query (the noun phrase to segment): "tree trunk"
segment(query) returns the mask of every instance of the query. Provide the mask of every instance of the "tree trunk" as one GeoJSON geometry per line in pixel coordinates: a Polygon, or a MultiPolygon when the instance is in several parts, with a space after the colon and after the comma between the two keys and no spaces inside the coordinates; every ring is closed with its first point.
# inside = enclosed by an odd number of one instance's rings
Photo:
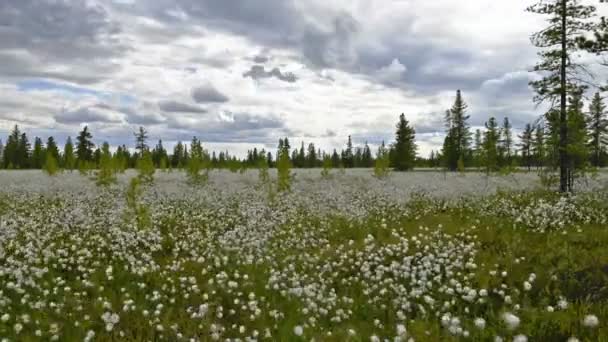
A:
{"type": "Polygon", "coordinates": [[[567,122],[567,109],[566,105],[567,97],[566,67],[567,61],[567,11],[567,0],[562,0],[561,3],[562,10],[561,35],[561,48],[560,93],[560,133],[559,148],[560,170],[560,192],[564,193],[570,191],[569,182],[569,166],[567,150],[567,135],[568,131],[567,122]]]}

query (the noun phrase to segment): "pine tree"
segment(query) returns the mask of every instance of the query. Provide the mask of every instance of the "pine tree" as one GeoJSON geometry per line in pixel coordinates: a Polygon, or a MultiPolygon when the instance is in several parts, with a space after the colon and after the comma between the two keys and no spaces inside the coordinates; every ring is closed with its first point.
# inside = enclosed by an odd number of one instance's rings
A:
{"type": "Polygon", "coordinates": [[[76,151],[76,162],[79,168],[84,167],[86,168],[88,163],[93,163],[93,149],[95,145],[92,141],[92,136],[88,129],[88,126],[85,126],[79,134],[77,138],[76,151]]]}
{"type": "Polygon", "coordinates": [[[606,152],[606,145],[608,145],[608,112],[606,111],[606,107],[599,92],[595,94],[589,107],[588,120],[587,118],[588,123],[589,135],[591,138],[589,144],[591,156],[591,162],[594,167],[604,167],[602,157],[606,152]]]}
{"type": "Polygon", "coordinates": [[[519,135],[520,142],[519,146],[520,146],[523,164],[523,166],[527,167],[529,172],[532,165],[532,152],[533,136],[534,130],[531,124],[527,123],[521,135],[519,135]]]}
{"type": "Polygon", "coordinates": [[[399,118],[395,135],[396,135],[396,140],[393,147],[394,153],[393,165],[397,171],[404,171],[413,169],[416,157],[416,153],[417,147],[415,143],[415,130],[411,127],[406,119],[404,114],[401,114],[399,118]]]}
{"type": "Polygon", "coordinates": [[[559,100],[558,124],[559,130],[558,152],[559,156],[560,184],[560,192],[566,192],[571,190],[569,179],[571,163],[569,159],[568,148],[568,121],[567,99],[568,95],[584,88],[581,74],[582,66],[574,61],[574,57],[582,51],[597,51],[597,47],[583,44],[585,40],[585,35],[598,29],[598,25],[590,20],[594,17],[596,9],[592,6],[580,5],[579,0],[540,0],[537,4],[530,6],[526,11],[549,16],[547,27],[533,35],[531,40],[534,46],[544,49],[539,54],[541,61],[534,66],[534,71],[544,75],[542,79],[529,82],[537,94],[534,99],[538,103],[547,101],[553,104],[559,100]]]}
{"type": "Polygon", "coordinates": [[[75,168],[76,161],[75,160],[73,145],[71,138],[72,137],[68,137],[66,143],[64,147],[63,160],[63,167],[71,171],[75,168]]]}

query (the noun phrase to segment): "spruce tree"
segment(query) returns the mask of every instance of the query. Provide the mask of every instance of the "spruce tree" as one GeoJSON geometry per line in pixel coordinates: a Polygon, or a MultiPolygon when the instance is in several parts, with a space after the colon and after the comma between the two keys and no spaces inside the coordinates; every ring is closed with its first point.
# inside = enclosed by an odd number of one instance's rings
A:
{"type": "Polygon", "coordinates": [[[587,127],[585,117],[583,110],[582,91],[573,92],[569,99],[568,116],[568,137],[567,146],[568,160],[570,164],[568,168],[568,189],[572,188],[574,179],[576,176],[584,173],[588,163],[589,157],[587,127]]]}
{"type": "Polygon", "coordinates": [[[78,164],[78,168],[87,168],[89,163],[93,163],[93,149],[95,145],[92,141],[92,136],[88,129],[88,126],[85,126],[79,134],[77,138],[76,151],[76,163],[78,164]]]}
{"type": "Polygon", "coordinates": [[[528,171],[531,169],[532,163],[532,152],[533,136],[534,130],[531,124],[527,123],[521,135],[519,135],[520,142],[519,146],[521,150],[522,159],[523,163],[523,166],[527,167],[528,171]]]}
{"type": "MultiPolygon", "coordinates": [[[[480,129],[476,129],[474,137],[474,155],[473,153],[474,163],[478,169],[481,165],[481,160],[483,152],[482,135],[482,133],[480,129]]],[[[434,158],[433,151],[431,151],[431,158],[430,156],[431,163],[434,158]]]]}
{"type": "Polygon", "coordinates": [[[336,149],[334,149],[331,156],[332,166],[332,168],[339,168],[341,165],[341,159],[339,154],[338,154],[336,149]]]}
{"type": "Polygon", "coordinates": [[[545,141],[545,130],[543,126],[539,124],[535,127],[534,134],[534,138],[532,144],[532,150],[534,157],[535,165],[539,168],[543,168],[545,165],[546,152],[545,141]]]}
{"type": "Polygon", "coordinates": [[[38,137],[35,137],[34,142],[34,147],[32,151],[31,162],[30,168],[31,167],[35,169],[41,169],[44,164],[44,155],[45,153],[42,141],[42,139],[38,137]]]}
{"type": "Polygon", "coordinates": [[[66,143],[64,147],[63,160],[63,167],[71,171],[75,168],[76,160],[75,160],[73,143],[72,142],[71,137],[67,137],[66,143]]]}
{"type": "Polygon", "coordinates": [[[504,154],[502,157],[504,162],[503,166],[507,166],[507,167],[511,166],[512,158],[513,139],[512,136],[512,126],[507,116],[503,119],[503,124],[501,128],[501,148],[504,154]]]}
{"type": "Polygon", "coordinates": [[[16,164],[18,169],[24,169],[30,167],[31,150],[30,152],[31,147],[29,141],[25,132],[22,132],[18,142],[17,149],[17,162],[16,164]]]}
{"type": "Polygon", "coordinates": [[[416,157],[416,153],[417,147],[415,143],[415,130],[411,127],[406,119],[404,114],[401,114],[397,125],[396,134],[396,140],[393,146],[394,152],[394,157],[393,164],[396,171],[403,171],[413,169],[416,157]]]}
{"type": "Polygon", "coordinates": [[[494,117],[491,117],[488,122],[485,123],[486,131],[484,132],[483,147],[483,157],[484,165],[488,174],[498,168],[498,145],[500,137],[500,133],[497,121],[494,117]]]}
{"type": "Polygon", "coordinates": [[[313,143],[310,143],[308,147],[307,158],[306,156],[307,162],[307,167],[311,168],[315,168],[317,165],[317,152],[313,143]]]}
{"type": "Polygon", "coordinates": [[[598,167],[604,166],[602,157],[606,152],[606,145],[608,145],[608,112],[606,111],[606,107],[599,92],[594,95],[594,96],[589,107],[588,120],[587,118],[590,140],[589,144],[591,156],[591,162],[593,166],[598,167]]]}
{"type": "Polygon", "coordinates": [[[9,135],[4,148],[2,159],[2,164],[3,168],[8,169],[18,168],[18,149],[21,133],[18,126],[16,124],[13,129],[9,135]]]}
{"type": "Polygon", "coordinates": [[[457,90],[455,102],[451,109],[447,111],[445,117],[447,132],[443,147],[443,154],[445,159],[446,167],[450,170],[455,171],[458,167],[459,162],[465,165],[467,156],[469,153],[471,138],[470,128],[468,124],[469,115],[466,115],[467,105],[464,101],[460,90],[457,90]]]}
{"type": "Polygon", "coordinates": [[[135,147],[139,154],[139,156],[143,156],[143,152],[147,150],[148,150],[148,145],[147,147],[146,141],[148,137],[148,132],[143,128],[145,127],[140,126],[138,131],[133,133],[135,137],[136,142],[135,147]]]}
{"type": "Polygon", "coordinates": [[[351,168],[354,167],[354,161],[353,146],[351,136],[349,135],[348,137],[346,150],[343,153],[342,159],[342,163],[343,167],[347,168],[351,168]]]}
{"type": "Polygon", "coordinates": [[[49,154],[52,155],[55,160],[55,162],[58,162],[60,158],[60,154],[59,149],[55,140],[52,136],[47,137],[46,148],[46,152],[45,159],[49,154]]]}

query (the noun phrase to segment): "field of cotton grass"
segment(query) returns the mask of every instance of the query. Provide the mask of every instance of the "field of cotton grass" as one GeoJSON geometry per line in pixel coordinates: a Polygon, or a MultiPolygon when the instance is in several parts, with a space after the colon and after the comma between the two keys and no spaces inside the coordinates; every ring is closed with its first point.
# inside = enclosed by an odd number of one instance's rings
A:
{"type": "Polygon", "coordinates": [[[52,178],[38,171],[0,171],[0,340],[5,341],[455,341],[608,341],[608,175],[604,173],[579,182],[576,194],[563,198],[543,188],[535,172],[490,177],[472,172],[462,175],[438,172],[393,173],[386,179],[373,178],[370,170],[335,171],[330,177],[321,178],[318,170],[297,170],[291,192],[272,193],[258,179],[257,170],[244,172],[212,171],[207,184],[195,186],[187,182],[185,174],[156,172],[154,184],[142,186],[133,199],[127,195],[132,172],[120,176],[117,184],[102,189],[86,176],[67,172],[52,178]]]}

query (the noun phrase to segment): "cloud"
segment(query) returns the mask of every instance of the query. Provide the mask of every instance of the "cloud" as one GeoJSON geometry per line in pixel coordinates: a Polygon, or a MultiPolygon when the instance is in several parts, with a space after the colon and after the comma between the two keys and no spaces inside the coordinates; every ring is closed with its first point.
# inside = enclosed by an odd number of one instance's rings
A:
{"type": "Polygon", "coordinates": [[[108,76],[110,71],[114,72],[118,69],[109,59],[123,55],[129,49],[120,41],[121,27],[117,21],[113,20],[103,6],[84,0],[9,0],[0,2],[0,76],[5,77],[41,77],[61,79],[86,83],[94,83],[108,76]]]}
{"type": "Polygon", "coordinates": [[[197,103],[210,103],[215,102],[219,103],[228,102],[229,98],[225,95],[220,92],[214,87],[210,83],[199,87],[193,88],[191,93],[193,100],[197,103]]]}
{"type": "Polygon", "coordinates": [[[207,113],[206,109],[193,105],[177,101],[171,100],[163,100],[158,103],[160,109],[165,112],[178,113],[207,113]]]}
{"type": "Polygon", "coordinates": [[[171,117],[168,124],[171,129],[186,130],[192,132],[191,135],[197,135],[201,137],[206,141],[219,142],[259,142],[263,143],[274,142],[274,135],[282,135],[292,133],[285,127],[285,122],[282,118],[272,115],[260,115],[248,113],[235,113],[228,111],[219,112],[216,117],[201,121],[195,119],[191,117],[171,117]]]}
{"type": "Polygon", "coordinates": [[[402,64],[400,62],[396,57],[390,64],[379,69],[377,73],[379,79],[389,83],[398,82],[402,80],[404,75],[407,70],[407,68],[402,64]]]}
{"type": "Polygon", "coordinates": [[[122,123],[124,119],[124,115],[123,114],[104,104],[95,104],[95,105],[76,108],[69,110],[63,110],[58,114],[54,116],[56,122],[64,124],[96,123],[122,123]]]}
{"type": "Polygon", "coordinates": [[[282,81],[290,83],[294,83],[298,80],[294,73],[288,72],[282,73],[280,69],[276,67],[269,71],[266,71],[263,66],[259,65],[253,65],[251,69],[243,74],[243,77],[250,77],[255,80],[274,77],[282,81]]]}

